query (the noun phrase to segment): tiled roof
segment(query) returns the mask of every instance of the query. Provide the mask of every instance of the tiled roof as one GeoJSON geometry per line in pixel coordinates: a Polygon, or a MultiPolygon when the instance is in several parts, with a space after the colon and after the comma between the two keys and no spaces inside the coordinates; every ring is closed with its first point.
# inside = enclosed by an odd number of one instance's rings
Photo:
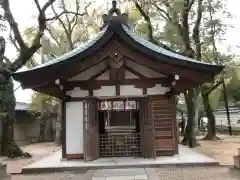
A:
{"type": "MultiPolygon", "coordinates": [[[[34,70],[40,68],[46,67],[63,61],[68,60],[68,59],[77,55],[81,53],[95,44],[104,34],[107,30],[107,27],[101,31],[98,33],[97,33],[95,37],[82,44],[73,50],[66,53],[58,57],[57,58],[37,66],[29,70],[34,70]]],[[[26,70],[17,71],[19,72],[30,71],[25,69],[26,70]]]]}
{"type": "MultiPolygon", "coordinates": [[[[200,64],[210,66],[215,66],[208,63],[201,61],[196,60],[182,55],[176,52],[171,51],[166,49],[151,42],[137,34],[130,30],[130,28],[123,24],[121,24],[122,28],[119,28],[119,31],[123,30],[125,34],[129,36],[134,42],[139,44],[147,48],[148,49],[153,51],[157,53],[171,58],[180,60],[184,61],[181,63],[186,64],[192,63],[195,64],[200,64]]],[[[73,50],[62,55],[53,60],[47,62],[31,69],[30,70],[33,70],[53,65],[67,60],[73,57],[82,53],[86,50],[90,48],[95,44],[102,38],[104,39],[104,36],[111,27],[107,26],[102,30],[93,38],[86,42],[82,44],[78,47],[73,50]]],[[[21,70],[16,73],[20,72],[29,71],[29,70],[21,70]]],[[[118,32],[114,32],[117,33],[119,33],[118,32]]],[[[164,59],[161,60],[164,61],[164,59]]]]}
{"type": "Polygon", "coordinates": [[[201,64],[211,65],[212,64],[201,61],[190,58],[186,56],[184,56],[176,52],[171,51],[166,49],[151,42],[139,35],[130,30],[127,26],[123,25],[122,24],[123,28],[128,35],[138,43],[139,43],[147,48],[152,50],[158,53],[174,58],[181,60],[183,60],[189,62],[201,64]]]}

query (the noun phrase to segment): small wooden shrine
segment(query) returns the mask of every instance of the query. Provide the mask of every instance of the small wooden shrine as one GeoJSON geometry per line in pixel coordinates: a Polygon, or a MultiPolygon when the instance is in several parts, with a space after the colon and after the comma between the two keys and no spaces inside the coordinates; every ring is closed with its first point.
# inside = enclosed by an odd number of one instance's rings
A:
{"type": "Polygon", "coordinates": [[[155,158],[156,156],[173,155],[178,153],[178,137],[176,121],[176,112],[174,96],[199,85],[205,82],[211,82],[215,75],[219,74],[223,67],[200,62],[165,49],[150,42],[138,35],[132,32],[127,22],[127,14],[121,14],[119,9],[116,8],[116,2],[113,0],[113,6],[108,15],[103,14],[103,24],[100,31],[95,37],[79,47],[55,59],[30,70],[14,73],[13,78],[21,83],[23,88],[30,88],[36,91],[56,97],[62,100],[62,157],[68,159],[79,158],[88,161],[103,157],[140,156],[146,158],[155,158]]]}

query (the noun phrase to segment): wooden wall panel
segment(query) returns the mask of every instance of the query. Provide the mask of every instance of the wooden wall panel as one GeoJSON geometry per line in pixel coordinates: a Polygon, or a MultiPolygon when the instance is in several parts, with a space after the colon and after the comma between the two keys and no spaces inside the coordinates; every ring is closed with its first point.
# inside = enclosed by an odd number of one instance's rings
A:
{"type": "Polygon", "coordinates": [[[176,151],[175,136],[176,132],[174,132],[176,128],[175,127],[175,120],[176,122],[175,111],[173,101],[173,100],[163,96],[153,96],[152,99],[152,112],[154,123],[155,134],[156,146],[156,154],[157,156],[166,155],[171,155],[175,154],[177,150],[176,151]]]}
{"type": "Polygon", "coordinates": [[[65,158],[66,157],[68,159],[84,159],[84,154],[66,154],[65,158]]]}

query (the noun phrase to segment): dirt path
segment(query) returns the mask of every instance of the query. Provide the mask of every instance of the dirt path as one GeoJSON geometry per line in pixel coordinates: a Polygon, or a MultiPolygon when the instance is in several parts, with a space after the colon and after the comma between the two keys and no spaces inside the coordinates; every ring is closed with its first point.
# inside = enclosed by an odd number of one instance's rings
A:
{"type": "Polygon", "coordinates": [[[12,174],[16,173],[20,173],[23,166],[27,166],[26,165],[38,160],[39,160],[44,157],[51,154],[53,152],[54,152],[60,148],[60,147],[56,145],[53,143],[35,143],[37,144],[33,144],[20,147],[22,148],[24,152],[27,152],[31,154],[32,156],[32,158],[22,158],[9,159],[5,157],[0,157],[0,162],[4,164],[7,164],[7,172],[12,174]]]}
{"type": "MultiPolygon", "coordinates": [[[[205,141],[201,140],[197,141],[202,145],[195,148],[194,147],[195,150],[204,154],[216,160],[222,165],[233,165],[233,155],[234,157],[237,153],[237,149],[240,148],[240,136],[234,136],[222,135],[218,135],[221,139],[222,140],[214,141],[205,141]]],[[[198,137],[198,139],[201,139],[203,137],[198,137]]]]}

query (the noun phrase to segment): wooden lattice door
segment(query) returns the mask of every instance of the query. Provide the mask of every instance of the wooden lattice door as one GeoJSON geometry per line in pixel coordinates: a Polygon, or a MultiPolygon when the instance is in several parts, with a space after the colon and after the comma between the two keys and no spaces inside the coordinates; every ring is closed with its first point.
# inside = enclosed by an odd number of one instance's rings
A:
{"type": "Polygon", "coordinates": [[[140,99],[139,108],[140,118],[139,116],[140,124],[140,152],[142,157],[147,158],[155,158],[156,156],[155,145],[155,141],[154,124],[152,115],[151,110],[151,101],[149,97],[144,97],[140,99]]]}
{"type": "Polygon", "coordinates": [[[85,161],[91,161],[97,159],[99,156],[99,137],[98,114],[97,103],[97,99],[90,99],[85,101],[84,101],[83,105],[84,125],[84,157],[85,161]]]}

